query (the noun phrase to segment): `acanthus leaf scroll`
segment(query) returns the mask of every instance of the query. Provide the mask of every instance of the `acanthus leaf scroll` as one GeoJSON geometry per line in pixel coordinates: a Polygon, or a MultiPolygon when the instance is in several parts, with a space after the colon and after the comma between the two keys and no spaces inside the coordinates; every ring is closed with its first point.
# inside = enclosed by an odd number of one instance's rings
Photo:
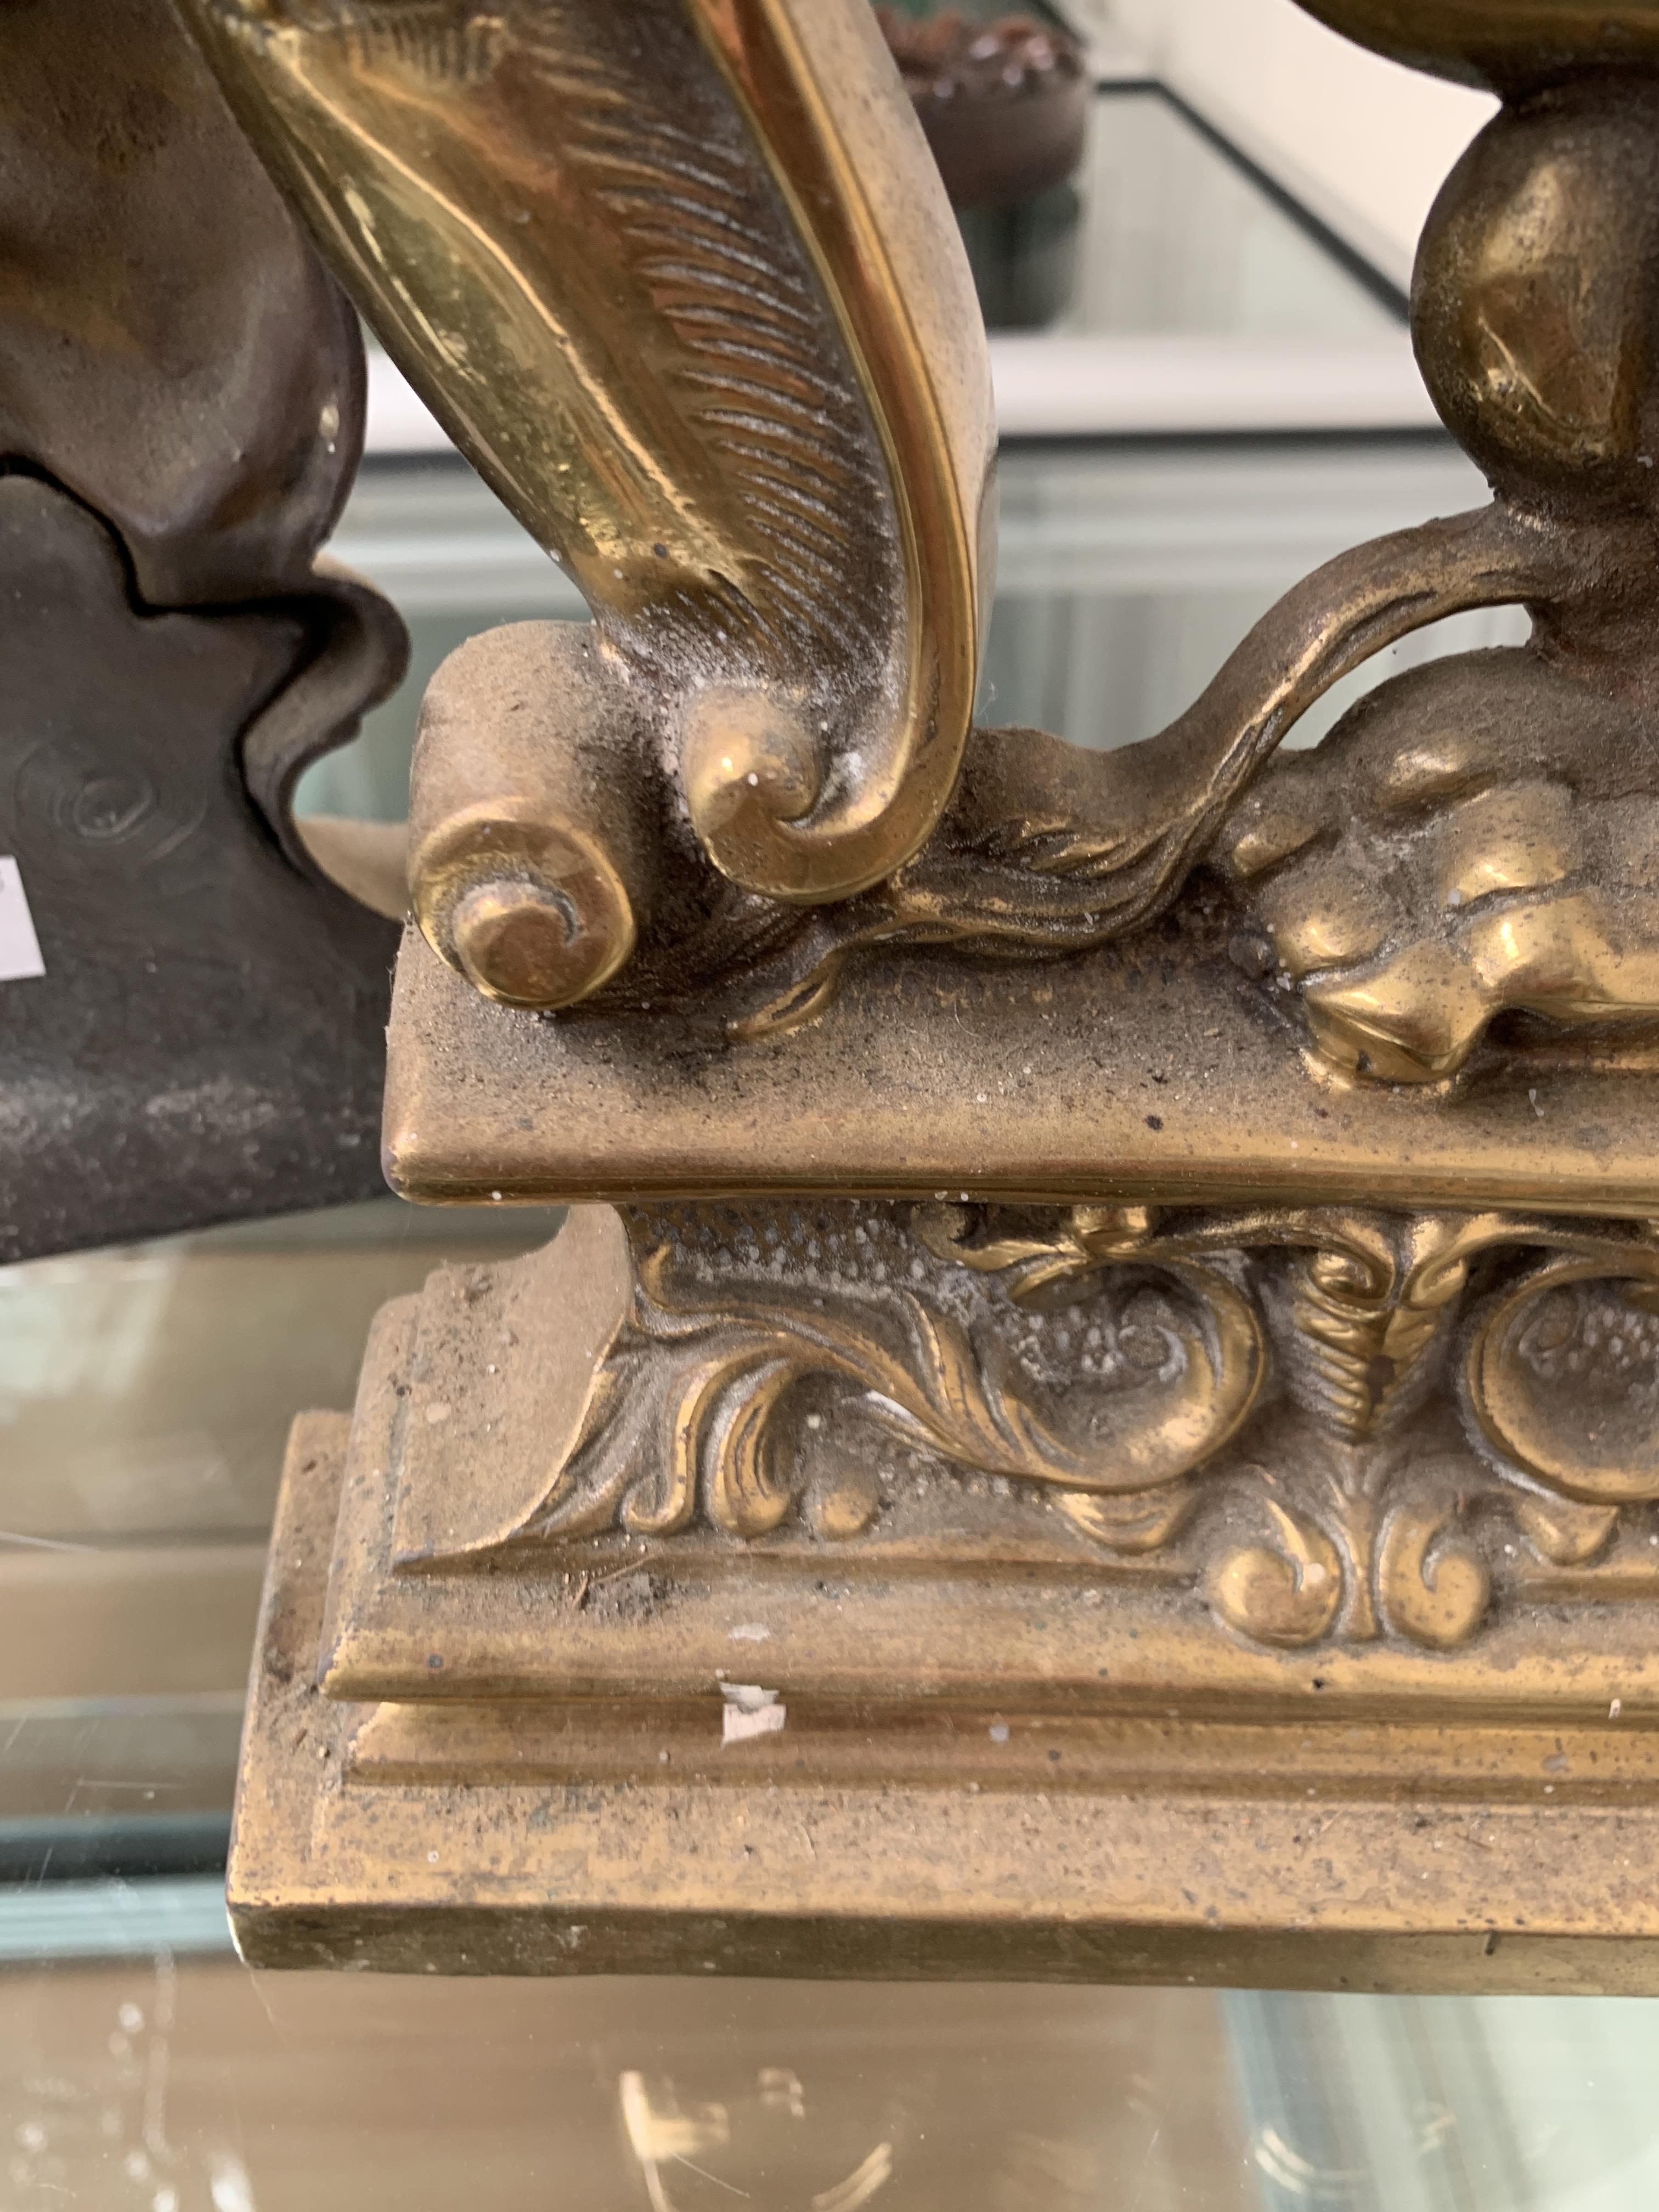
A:
{"type": "MultiPolygon", "coordinates": [[[[1649,1232],[1496,1213],[1404,1216],[1337,1208],[1243,1212],[837,1201],[580,1210],[575,1268],[615,1285],[581,1404],[551,1410],[523,1380],[492,1406],[489,1451],[518,1469],[508,1489],[445,1499],[449,1538],[404,1553],[403,1572],[514,1559],[588,1572],[627,1540],[668,1577],[749,1555],[875,1564],[923,1557],[940,1571],[1038,1559],[1070,1574],[1151,1575],[1203,1588],[1218,1619],[1249,1640],[1287,1648],[1389,1637],[1431,1650],[1467,1644],[1534,1573],[1594,1591],[1596,1564],[1622,1541],[1644,1541],[1659,1488],[1659,1243],[1649,1232]]],[[[514,1336],[521,1375],[537,1371],[522,1315],[558,1329],[559,1300],[504,1297],[560,1266],[557,1244],[495,1270],[446,1272],[481,1330],[514,1336]]]]}

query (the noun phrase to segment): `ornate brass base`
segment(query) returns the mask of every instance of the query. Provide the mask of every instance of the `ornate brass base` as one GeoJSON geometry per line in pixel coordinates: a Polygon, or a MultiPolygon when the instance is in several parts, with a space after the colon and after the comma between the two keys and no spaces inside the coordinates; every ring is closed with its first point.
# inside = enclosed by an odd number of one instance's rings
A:
{"type": "Polygon", "coordinates": [[[278,1535],[232,1869],[232,1911],[251,1957],[416,1967],[1111,1975],[1398,1986],[1659,1988],[1659,872],[1656,328],[1659,137],[1652,0],[1313,0],[1359,37],[1505,95],[1431,212],[1413,280],[1413,341],[1437,407],[1495,490],[1492,505],[1354,548],[1285,595],[1158,739],[1097,753],[1028,729],[971,728],[993,523],[989,372],[951,216],[865,0],[653,0],[435,12],[386,0],[192,0],[186,11],[248,126],[462,447],[587,594],[593,625],[514,624],[464,646],[428,689],[411,787],[410,900],[388,1054],[385,1155],[393,1187],[425,1200],[580,1202],[550,1252],[491,1271],[449,1270],[380,1316],[355,1417],[301,1425],[278,1535]],[[1446,658],[1381,683],[1311,751],[1276,750],[1333,684],[1443,616],[1508,605],[1532,611],[1527,647],[1446,658]]]}
{"type": "MultiPolygon", "coordinates": [[[[1261,1218],[1024,1215],[842,1201],[815,1208],[580,1209],[548,1251],[499,1267],[444,1269],[376,1323],[356,1416],[308,1414],[295,1425],[272,1555],[231,1869],[232,1919],[251,1961],[453,1972],[658,1971],[1227,1981],[1369,1988],[1659,1990],[1659,1664],[1643,1627],[1659,1583],[1659,1525],[1645,1504],[1591,1505],[1560,1494],[1547,1365],[1622,1314],[1615,1401],[1646,1358],[1644,1314],[1609,1279],[1645,1275],[1647,1241],[1479,1216],[1391,1224],[1412,1264],[1360,1281],[1352,1261],[1388,1222],[1311,1214],[1267,1237],[1261,1218]],[[1344,1395],[1344,1349],[1372,1395],[1344,1395]]],[[[1577,1483],[1641,1486],[1602,1423],[1586,1418],[1577,1483]]]]}

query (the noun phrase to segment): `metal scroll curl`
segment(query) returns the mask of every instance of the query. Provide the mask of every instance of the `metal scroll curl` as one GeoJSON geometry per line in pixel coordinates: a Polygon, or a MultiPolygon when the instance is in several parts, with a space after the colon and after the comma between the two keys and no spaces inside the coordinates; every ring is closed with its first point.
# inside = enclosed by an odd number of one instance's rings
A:
{"type": "Polygon", "coordinates": [[[1554,1493],[1589,1506],[1616,1507],[1659,1498],[1659,1253],[1634,1246],[1622,1262],[1611,1255],[1551,1257],[1522,1275],[1478,1315],[1463,1369],[1463,1395],[1479,1435],[1492,1452],[1554,1493]]]}
{"type": "Polygon", "coordinates": [[[1045,1386],[1039,1364],[981,1292],[969,1316],[933,1282],[837,1300],[803,1295],[772,1282],[726,1285],[705,1304],[670,1279],[676,1255],[666,1249],[642,1255],[629,1327],[611,1352],[582,1437],[522,1534],[543,1539],[581,1536],[617,1525],[635,1534],[670,1537],[698,1525],[745,1540],[769,1535],[804,1506],[803,1449],[826,1423],[833,1425],[837,1474],[805,1504],[815,1533],[828,1539],[858,1536],[878,1520],[890,1445],[923,1449],[962,1474],[1047,1486],[1085,1534],[1126,1552],[1156,1548],[1191,1509],[1186,1478],[1225,1444],[1249,1416],[1266,1374],[1266,1340],[1255,1303],[1218,1271],[1179,1261],[1115,1270],[1081,1302],[1093,1369],[1058,1389],[1045,1386]]]}
{"type": "MultiPolygon", "coordinates": [[[[583,590],[605,648],[651,687],[633,773],[675,779],[706,861],[744,890],[794,904],[845,900],[886,877],[926,841],[948,800],[968,738],[979,657],[981,538],[994,445],[988,357],[967,266],[937,174],[865,0],[635,0],[627,7],[509,0],[487,12],[449,0],[187,0],[184,12],[245,126],[405,374],[497,493],[583,590]]],[[[474,973],[441,921],[429,921],[417,851],[416,904],[436,950],[474,973]]],[[[481,763],[472,800],[497,795],[481,763]]]]}

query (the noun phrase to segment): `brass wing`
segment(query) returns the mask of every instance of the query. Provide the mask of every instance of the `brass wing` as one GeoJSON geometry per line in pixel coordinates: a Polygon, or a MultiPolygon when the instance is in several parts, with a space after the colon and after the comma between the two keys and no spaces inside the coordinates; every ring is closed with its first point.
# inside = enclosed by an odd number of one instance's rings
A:
{"type": "Polygon", "coordinates": [[[301,208],[388,349],[468,459],[580,586],[607,649],[660,686],[665,667],[681,676],[659,737],[702,848],[747,890],[805,903],[841,899],[886,877],[927,838],[950,795],[969,733],[978,656],[994,436],[986,349],[969,275],[937,176],[863,0],[185,0],[185,11],[249,133],[301,208]]]}

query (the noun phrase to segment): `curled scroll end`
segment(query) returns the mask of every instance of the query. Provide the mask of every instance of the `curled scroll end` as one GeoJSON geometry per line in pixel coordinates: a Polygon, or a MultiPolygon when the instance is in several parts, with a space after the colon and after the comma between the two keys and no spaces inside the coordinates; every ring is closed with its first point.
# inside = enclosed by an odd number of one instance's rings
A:
{"type": "Polygon", "coordinates": [[[1376,1567],[1377,1592],[1385,1620],[1398,1632],[1428,1650],[1451,1650],[1468,1641],[1480,1627],[1491,1600],[1491,1578],[1486,1563],[1471,1542],[1455,1540],[1455,1504],[1425,1500],[1407,1502],[1391,1516],[1382,1540],[1376,1567]]]}
{"type": "Polygon", "coordinates": [[[885,754],[872,731],[864,732],[873,759],[856,747],[847,761],[820,752],[798,707],[765,691],[723,689],[698,694],[684,720],[680,750],[680,780],[691,823],[704,851],[723,874],[740,886],[793,905],[828,904],[855,895],[889,877],[930,832],[949,794],[950,782],[930,772],[904,780],[902,749],[894,731],[885,754]]]}
{"type": "Polygon", "coordinates": [[[1650,1304],[1651,1285],[1659,1274],[1659,1254],[1637,1247],[1622,1280],[1619,1261],[1609,1256],[1555,1260],[1534,1268],[1487,1311],[1471,1343],[1463,1378],[1464,1395],[1480,1435],[1498,1456],[1560,1497],[1589,1506],[1617,1506],[1659,1498],[1659,1444],[1656,1444],[1650,1404],[1659,1374],[1659,1329],[1650,1304]]]}
{"type": "Polygon", "coordinates": [[[1343,1595],[1342,1566],[1336,1548],[1316,1526],[1268,1500],[1267,1509],[1279,1540],[1271,1547],[1259,1545],[1243,1547],[1223,1558],[1212,1582],[1211,1598],[1216,1610],[1231,1626],[1255,1640],[1291,1650],[1317,1642],[1334,1624],[1343,1595]]]}
{"type": "Polygon", "coordinates": [[[968,743],[976,681],[981,602],[988,597],[995,434],[987,347],[972,280],[935,165],[871,9],[860,0],[689,0],[690,9],[771,176],[840,343],[840,379],[864,428],[838,494],[810,519],[805,570],[799,517],[781,517],[763,534],[753,573],[762,604],[806,585],[830,652],[811,655],[808,689],[818,703],[817,729],[750,757],[702,709],[687,733],[681,769],[690,816],[714,865],[746,889],[788,902],[825,902],[848,897],[891,874],[925,843],[949,802],[968,743]],[[838,530],[867,551],[884,524],[891,531],[892,555],[856,610],[830,572],[838,530]]]}
{"type": "Polygon", "coordinates": [[[704,848],[726,875],[746,884],[757,874],[775,873],[779,834],[809,813],[819,794],[821,774],[818,756],[797,709],[765,691],[723,687],[697,694],[686,716],[680,746],[680,778],[694,829],[704,848]]]}
{"type": "Polygon", "coordinates": [[[429,945],[486,996],[509,1006],[548,1012],[571,1006],[597,991],[624,966],[634,949],[638,932],[628,887],[614,860],[595,839],[571,823],[550,823],[511,802],[483,802],[447,821],[414,856],[410,878],[418,885],[416,916],[429,945]]]}
{"type": "Polygon", "coordinates": [[[631,688],[592,647],[586,625],[540,622],[509,625],[469,640],[441,665],[425,694],[412,775],[409,879],[414,911],[428,944],[485,995],[507,1005],[549,1012],[572,1005],[605,987],[630,958],[661,872],[656,781],[641,770],[644,740],[631,688]]]}

